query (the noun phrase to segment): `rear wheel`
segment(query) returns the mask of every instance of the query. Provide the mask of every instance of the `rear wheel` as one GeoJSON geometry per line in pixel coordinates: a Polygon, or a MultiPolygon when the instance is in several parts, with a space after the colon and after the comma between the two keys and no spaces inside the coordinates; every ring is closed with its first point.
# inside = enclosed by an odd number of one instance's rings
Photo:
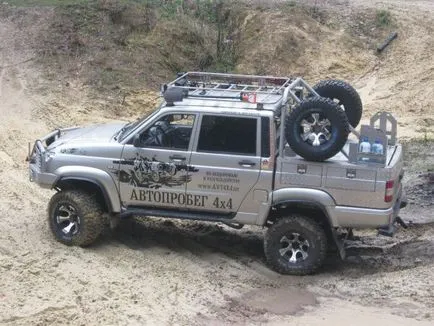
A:
{"type": "Polygon", "coordinates": [[[320,96],[328,98],[332,100],[340,107],[344,110],[347,116],[348,120],[352,127],[356,128],[359,123],[362,116],[362,112],[363,108],[361,99],[357,91],[349,84],[343,81],[339,80],[324,80],[316,84],[313,88],[320,96]]]}
{"type": "Polygon", "coordinates": [[[286,140],[293,150],[293,151],[307,160],[314,161],[323,161],[333,156],[339,152],[345,144],[349,133],[349,125],[345,112],[329,99],[318,97],[305,99],[292,110],[287,118],[285,129],[286,140]]]}
{"type": "Polygon", "coordinates": [[[267,230],[264,241],[264,249],[267,262],[274,270],[282,274],[304,275],[314,273],[322,264],[326,256],[327,250],[327,238],[324,229],[317,223],[313,220],[305,216],[298,214],[292,214],[277,221],[267,230]]]}
{"type": "Polygon", "coordinates": [[[57,240],[67,245],[87,246],[94,242],[98,237],[104,228],[103,211],[95,196],[82,191],[73,190],[69,191],[61,191],[55,194],[51,199],[48,208],[48,219],[51,230],[57,240]]]}

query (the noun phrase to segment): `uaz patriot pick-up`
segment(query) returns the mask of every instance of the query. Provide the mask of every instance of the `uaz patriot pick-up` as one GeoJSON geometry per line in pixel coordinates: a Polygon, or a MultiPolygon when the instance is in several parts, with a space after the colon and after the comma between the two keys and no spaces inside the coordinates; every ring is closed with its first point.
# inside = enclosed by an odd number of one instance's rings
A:
{"type": "Polygon", "coordinates": [[[402,147],[397,144],[386,144],[381,165],[362,157],[348,137],[360,121],[362,113],[361,101],[356,91],[347,83],[335,80],[325,80],[312,87],[300,78],[290,78],[194,72],[181,74],[172,82],[162,87],[163,103],[148,116],[127,124],[111,124],[56,130],[36,141],[28,158],[30,162],[30,180],[43,187],[57,190],[48,206],[48,221],[55,238],[64,244],[86,246],[95,241],[106,225],[135,215],[219,222],[237,228],[247,225],[256,225],[268,228],[263,239],[266,262],[279,273],[305,274],[315,272],[324,261],[328,248],[335,245],[342,257],[345,253],[343,243],[353,228],[377,228],[381,234],[393,236],[396,222],[401,222],[398,213],[405,203],[401,182],[403,172],[402,147]],[[356,160],[350,160],[350,148],[356,149],[356,160]]]}

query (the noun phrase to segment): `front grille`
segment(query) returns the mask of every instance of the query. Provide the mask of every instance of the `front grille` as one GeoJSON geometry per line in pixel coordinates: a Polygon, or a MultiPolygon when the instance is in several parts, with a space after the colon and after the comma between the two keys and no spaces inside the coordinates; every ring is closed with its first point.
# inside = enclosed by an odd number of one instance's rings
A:
{"type": "Polygon", "coordinates": [[[39,150],[36,150],[35,155],[35,162],[38,168],[41,169],[42,167],[42,155],[39,150]]]}

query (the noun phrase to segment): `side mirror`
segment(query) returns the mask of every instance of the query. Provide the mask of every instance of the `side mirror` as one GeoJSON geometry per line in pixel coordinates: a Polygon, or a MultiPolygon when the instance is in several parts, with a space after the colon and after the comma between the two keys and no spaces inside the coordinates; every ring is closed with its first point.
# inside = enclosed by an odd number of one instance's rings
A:
{"type": "Polygon", "coordinates": [[[141,147],[140,134],[135,134],[133,138],[133,146],[136,147],[141,147]]]}

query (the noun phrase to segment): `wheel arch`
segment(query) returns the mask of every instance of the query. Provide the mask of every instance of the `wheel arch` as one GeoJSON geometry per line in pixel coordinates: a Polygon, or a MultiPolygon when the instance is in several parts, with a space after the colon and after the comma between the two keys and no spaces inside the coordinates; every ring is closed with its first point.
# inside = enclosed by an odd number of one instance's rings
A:
{"type": "Polygon", "coordinates": [[[106,208],[109,213],[117,213],[121,211],[121,204],[118,189],[112,176],[106,171],[92,167],[84,166],[63,166],[55,170],[55,174],[59,176],[52,188],[58,188],[67,187],[72,190],[74,186],[84,186],[84,189],[96,190],[101,194],[106,208]]]}
{"type": "Polygon", "coordinates": [[[100,201],[103,205],[104,209],[109,212],[113,212],[113,208],[106,190],[101,185],[98,181],[82,177],[61,177],[55,182],[54,188],[60,189],[64,191],[65,190],[72,190],[74,189],[79,190],[83,190],[92,193],[96,193],[98,196],[100,201]]]}
{"type": "Polygon", "coordinates": [[[267,219],[267,223],[271,223],[276,220],[280,217],[284,217],[286,214],[293,213],[297,213],[308,216],[323,224],[323,222],[326,222],[328,227],[331,228],[335,226],[325,206],[320,203],[308,200],[298,201],[300,200],[288,200],[272,206],[270,213],[267,219]]]}
{"type": "Polygon", "coordinates": [[[332,196],[323,190],[306,188],[295,188],[282,188],[274,191],[271,195],[272,196],[270,213],[263,222],[264,225],[272,216],[272,213],[279,210],[289,208],[315,209],[320,211],[328,221],[331,227],[337,227],[340,225],[331,212],[330,208],[335,206],[336,203],[332,196]]]}
{"type": "Polygon", "coordinates": [[[96,191],[100,196],[107,211],[111,213],[120,212],[121,205],[118,190],[112,177],[106,172],[95,168],[83,167],[63,167],[56,170],[56,174],[59,176],[53,185],[53,188],[64,189],[83,189],[89,191],[96,191]]]}

